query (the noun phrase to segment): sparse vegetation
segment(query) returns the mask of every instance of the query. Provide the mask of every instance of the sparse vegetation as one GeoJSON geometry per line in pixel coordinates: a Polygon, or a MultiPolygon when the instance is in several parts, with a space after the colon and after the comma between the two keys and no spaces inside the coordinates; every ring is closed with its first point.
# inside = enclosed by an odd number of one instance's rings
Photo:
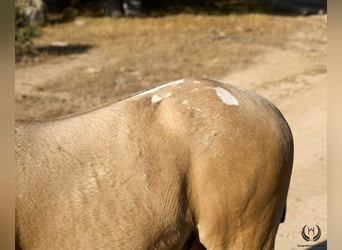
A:
{"type": "Polygon", "coordinates": [[[23,56],[28,55],[32,55],[34,53],[32,39],[40,34],[41,32],[38,26],[35,26],[31,25],[29,18],[25,13],[21,6],[20,5],[16,3],[15,6],[15,53],[16,61],[17,61],[23,56]]]}

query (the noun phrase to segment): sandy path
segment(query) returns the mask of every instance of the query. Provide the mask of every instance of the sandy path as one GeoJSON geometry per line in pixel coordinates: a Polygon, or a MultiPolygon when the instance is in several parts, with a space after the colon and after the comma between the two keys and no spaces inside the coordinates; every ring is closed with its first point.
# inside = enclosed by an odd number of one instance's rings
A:
{"type": "Polygon", "coordinates": [[[250,67],[240,72],[236,72],[225,77],[221,80],[252,89],[271,100],[279,107],[291,126],[295,142],[295,154],[294,167],[288,199],[288,205],[286,222],[280,226],[276,244],[276,250],[309,249],[326,249],[327,231],[327,158],[326,148],[327,130],[327,97],[326,93],[327,83],[326,60],[326,32],[324,27],[326,23],[325,17],[310,17],[317,26],[308,36],[305,30],[299,31],[293,35],[283,49],[275,48],[266,48],[263,56],[256,58],[250,67]],[[301,235],[302,228],[306,225],[313,227],[317,224],[321,228],[321,238],[315,242],[306,242],[301,235]],[[301,245],[311,245],[305,247],[301,245]]]}

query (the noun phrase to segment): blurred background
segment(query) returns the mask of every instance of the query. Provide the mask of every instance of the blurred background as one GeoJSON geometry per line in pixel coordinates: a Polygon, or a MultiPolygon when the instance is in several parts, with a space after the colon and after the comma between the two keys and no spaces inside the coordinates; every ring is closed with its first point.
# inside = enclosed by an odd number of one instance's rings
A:
{"type": "Polygon", "coordinates": [[[326,249],[327,237],[326,190],[326,127],[327,45],[327,2],[322,0],[158,0],[15,0],[16,20],[15,55],[16,60],[15,85],[16,119],[51,119],[72,113],[84,111],[101,104],[116,101],[135,92],[171,81],[187,77],[207,78],[230,83],[256,91],[276,104],[288,120],[295,138],[295,164],[289,194],[287,217],[278,234],[276,249],[326,249]],[[306,242],[301,235],[304,225],[320,227],[322,235],[317,242],[306,242]]]}
{"type": "Polygon", "coordinates": [[[263,53],[266,47],[280,47],[284,45],[291,34],[303,27],[306,33],[316,28],[307,22],[312,19],[307,15],[320,15],[326,13],[326,1],[320,0],[180,0],[167,1],[163,0],[97,0],[16,0],[16,80],[17,91],[16,100],[17,106],[16,115],[20,118],[50,118],[85,109],[106,102],[116,100],[133,92],[175,79],[187,77],[198,77],[220,79],[231,72],[246,67],[259,55],[263,53]],[[22,85],[21,79],[27,82],[22,85]]]}

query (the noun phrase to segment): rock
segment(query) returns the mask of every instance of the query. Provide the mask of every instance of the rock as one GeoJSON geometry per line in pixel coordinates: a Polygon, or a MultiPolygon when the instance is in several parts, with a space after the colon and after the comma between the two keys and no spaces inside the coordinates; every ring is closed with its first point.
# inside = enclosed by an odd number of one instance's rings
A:
{"type": "Polygon", "coordinates": [[[142,5],[142,1],[140,0],[124,0],[122,1],[124,14],[127,16],[139,16],[141,13],[142,5]]]}
{"type": "Polygon", "coordinates": [[[104,9],[105,15],[112,16],[119,16],[123,14],[126,16],[138,16],[141,14],[142,6],[142,0],[104,0],[104,9]]]}

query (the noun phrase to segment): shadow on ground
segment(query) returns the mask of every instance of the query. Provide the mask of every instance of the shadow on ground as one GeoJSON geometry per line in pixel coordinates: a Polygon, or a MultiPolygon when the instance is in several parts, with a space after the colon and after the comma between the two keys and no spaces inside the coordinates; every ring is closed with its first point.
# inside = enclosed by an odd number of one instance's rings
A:
{"type": "Polygon", "coordinates": [[[61,44],[59,45],[55,45],[39,46],[34,49],[41,54],[49,55],[60,56],[76,54],[81,54],[86,52],[92,48],[94,47],[91,45],[71,44],[61,44]]]}

